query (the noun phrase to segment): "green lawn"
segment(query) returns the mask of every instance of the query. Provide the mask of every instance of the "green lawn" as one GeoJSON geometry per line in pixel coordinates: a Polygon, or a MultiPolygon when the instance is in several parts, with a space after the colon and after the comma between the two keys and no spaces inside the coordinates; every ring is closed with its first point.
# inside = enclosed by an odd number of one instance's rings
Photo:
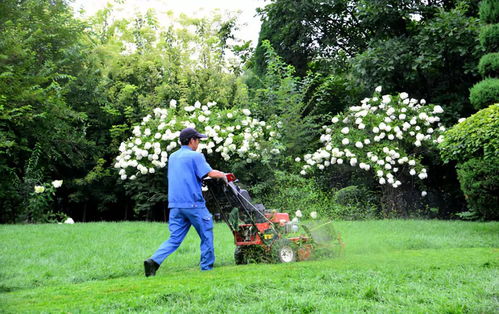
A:
{"type": "Polygon", "coordinates": [[[167,225],[158,223],[129,222],[119,223],[95,223],[68,225],[0,225],[0,312],[126,312],[130,311],[151,312],[290,312],[294,313],[317,312],[388,312],[497,313],[499,309],[499,223],[480,223],[449,221],[417,221],[385,220],[387,221],[335,222],[335,228],[342,233],[346,248],[342,257],[289,264],[256,264],[235,266],[233,260],[234,245],[228,228],[221,224],[215,226],[216,268],[209,272],[200,272],[197,265],[199,258],[199,241],[193,229],[179,250],[167,259],[154,278],[143,277],[142,261],[151,255],[168,234],[167,225]]]}

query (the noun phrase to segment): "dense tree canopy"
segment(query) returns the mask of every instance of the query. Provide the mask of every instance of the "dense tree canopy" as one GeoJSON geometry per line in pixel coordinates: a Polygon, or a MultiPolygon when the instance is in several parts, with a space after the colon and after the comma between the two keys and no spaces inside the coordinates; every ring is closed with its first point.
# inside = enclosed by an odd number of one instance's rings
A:
{"type": "MultiPolygon", "coordinates": [[[[451,218],[464,209],[463,194],[459,188],[453,164],[444,165],[435,150],[424,150],[411,140],[420,137],[418,127],[433,136],[438,134],[430,122],[418,116],[421,125],[412,124],[413,134],[399,141],[399,150],[416,154],[430,176],[423,186],[409,176],[400,179],[400,193],[379,186],[379,178],[371,168],[351,169],[339,164],[298,177],[302,167],[296,160],[321,149],[332,116],[343,117],[342,124],[353,125],[346,114],[367,101],[379,105],[381,94],[367,99],[379,85],[386,95],[397,95],[405,107],[406,93],[432,108],[444,108],[440,124],[448,126],[476,111],[470,104],[469,90],[482,76],[496,73],[493,29],[481,32],[478,2],[460,0],[338,0],[320,1],[273,0],[259,10],[262,26],[256,50],[233,37],[238,22],[234,14],[213,14],[211,18],[169,17],[168,23],[160,23],[154,10],[126,19],[116,18],[114,5],[110,5],[85,20],[75,18],[66,0],[5,0],[0,3],[0,222],[26,222],[55,221],[68,214],[77,220],[166,219],[166,183],[164,172],[139,169],[140,158],[150,158],[144,164],[159,164],[163,170],[168,159],[153,149],[172,150],[155,141],[165,137],[171,145],[175,141],[170,136],[186,124],[207,127],[216,122],[217,142],[212,142],[213,153],[208,156],[211,165],[233,172],[251,187],[255,197],[274,206],[300,206],[304,199],[321,200],[309,207],[332,217],[354,218],[391,216],[451,218]],[[361,194],[367,196],[357,207],[339,200],[354,198],[361,194]],[[152,122],[159,133],[142,136],[152,122]],[[303,185],[304,190],[297,193],[297,187],[279,186],[284,182],[303,185]],[[161,134],[163,120],[170,123],[169,134],[161,134]],[[413,207],[401,208],[400,197],[413,207]],[[491,54],[477,65],[485,50],[491,54]],[[147,115],[168,112],[153,119],[147,115]],[[241,158],[225,158],[237,153],[241,158]],[[283,201],[276,195],[287,195],[283,201]]],[[[374,111],[365,119],[391,129],[404,124],[391,113],[382,119],[374,111]]],[[[480,7],[490,24],[496,14],[492,2],[486,0],[487,6],[480,7]]],[[[342,145],[340,136],[331,136],[327,145],[342,145]]],[[[362,142],[355,153],[364,158],[362,148],[368,145],[362,142]]],[[[469,166],[479,173],[481,162],[469,166]]],[[[496,99],[494,94],[484,101],[488,105],[496,99]]],[[[365,131],[374,136],[376,125],[365,131]]]]}
{"type": "Polygon", "coordinates": [[[449,116],[445,119],[455,123],[459,117],[468,115],[473,111],[468,100],[467,87],[477,81],[476,64],[481,53],[478,45],[477,36],[479,29],[479,22],[477,18],[478,6],[477,1],[437,1],[415,0],[394,1],[390,0],[368,1],[358,0],[304,1],[275,0],[260,11],[263,21],[259,44],[256,50],[253,67],[258,74],[265,70],[265,59],[261,42],[267,39],[285,62],[294,65],[299,75],[304,76],[309,69],[329,74],[351,72],[354,76],[355,84],[359,84],[369,91],[381,84],[387,92],[411,91],[416,97],[427,99],[444,106],[449,116]]]}

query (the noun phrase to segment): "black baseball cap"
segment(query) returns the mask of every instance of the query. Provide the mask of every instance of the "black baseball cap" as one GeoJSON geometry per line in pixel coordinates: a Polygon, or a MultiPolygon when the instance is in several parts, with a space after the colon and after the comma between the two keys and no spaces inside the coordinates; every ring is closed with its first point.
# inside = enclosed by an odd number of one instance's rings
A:
{"type": "Polygon", "coordinates": [[[198,131],[193,128],[184,128],[180,133],[180,137],[179,135],[180,141],[192,139],[190,138],[207,138],[207,136],[198,132],[198,131]]]}

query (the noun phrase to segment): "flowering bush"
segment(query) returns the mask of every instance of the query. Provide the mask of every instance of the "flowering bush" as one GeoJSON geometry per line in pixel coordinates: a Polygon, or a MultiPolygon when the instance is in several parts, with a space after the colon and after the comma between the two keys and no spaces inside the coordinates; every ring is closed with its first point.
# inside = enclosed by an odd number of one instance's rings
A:
{"type": "Polygon", "coordinates": [[[55,222],[60,221],[66,219],[66,215],[62,213],[55,213],[51,210],[51,206],[57,189],[61,187],[63,183],[63,180],[55,180],[50,183],[45,183],[41,185],[35,185],[28,201],[28,213],[27,222],[55,222]]]}
{"type": "MultiPolygon", "coordinates": [[[[409,98],[407,93],[401,93],[395,96],[387,95],[381,95],[381,87],[377,87],[373,97],[362,100],[360,106],[352,106],[346,112],[339,114],[332,118],[332,125],[323,126],[324,131],[320,139],[324,146],[312,154],[305,155],[301,174],[305,175],[314,167],[322,170],[329,166],[336,164],[349,164],[353,167],[358,167],[366,171],[373,171],[378,178],[379,184],[383,185],[388,184],[395,188],[399,187],[402,183],[400,176],[402,171],[406,171],[412,176],[416,176],[420,179],[428,178],[427,171],[421,163],[421,158],[420,154],[422,145],[431,145],[442,142],[443,138],[441,134],[445,129],[439,122],[439,114],[443,113],[441,106],[427,105],[424,99],[418,100],[409,98]]],[[[296,161],[301,163],[301,158],[297,157],[296,161]]]]}
{"type": "Polygon", "coordinates": [[[152,115],[147,115],[140,124],[133,128],[133,136],[121,144],[119,148],[121,153],[117,156],[115,166],[118,170],[122,180],[134,180],[139,174],[155,173],[157,169],[164,168],[167,163],[169,154],[179,146],[178,138],[181,130],[187,127],[193,127],[208,136],[207,140],[200,143],[198,149],[208,154],[218,154],[223,160],[228,161],[234,159],[247,163],[251,163],[257,160],[267,160],[280,153],[284,148],[278,140],[280,135],[276,130],[282,126],[277,123],[277,128],[253,117],[249,109],[225,109],[217,107],[215,102],[210,102],[205,105],[197,102],[193,105],[178,105],[177,101],[171,100],[168,108],[156,108],[152,115]]]}

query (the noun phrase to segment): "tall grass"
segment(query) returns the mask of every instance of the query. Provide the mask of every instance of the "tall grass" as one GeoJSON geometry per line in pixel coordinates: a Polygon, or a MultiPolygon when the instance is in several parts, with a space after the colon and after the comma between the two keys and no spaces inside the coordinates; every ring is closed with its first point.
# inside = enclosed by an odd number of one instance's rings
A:
{"type": "Polygon", "coordinates": [[[494,312],[498,305],[498,267],[499,223],[487,223],[432,221],[389,220],[384,221],[336,222],[335,227],[341,234],[346,245],[344,256],[334,259],[302,262],[289,265],[257,265],[235,266],[233,259],[234,243],[229,229],[220,223],[215,226],[216,267],[214,271],[201,273],[198,269],[199,255],[199,239],[194,230],[190,232],[181,247],[164,262],[155,278],[144,278],[142,262],[168,237],[167,224],[138,222],[77,224],[73,225],[0,225],[0,288],[0,311],[88,311],[235,312],[261,311],[270,312],[350,311],[479,312],[494,312]]]}

